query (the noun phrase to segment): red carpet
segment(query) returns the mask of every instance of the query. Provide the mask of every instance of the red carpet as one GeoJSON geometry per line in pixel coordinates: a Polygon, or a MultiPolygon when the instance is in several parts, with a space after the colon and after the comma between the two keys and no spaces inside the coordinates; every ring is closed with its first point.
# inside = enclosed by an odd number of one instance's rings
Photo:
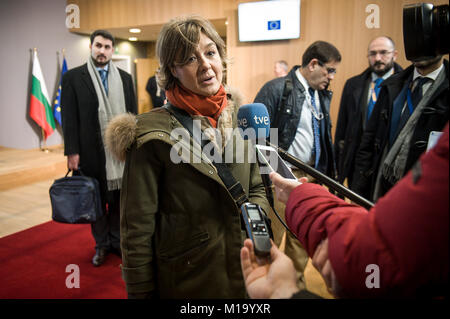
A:
{"type": "Polygon", "coordinates": [[[5,299],[65,299],[69,298],[80,299],[122,299],[127,297],[124,283],[121,277],[120,265],[122,260],[114,254],[109,254],[104,264],[99,267],[95,267],[90,263],[95,251],[95,243],[91,233],[90,224],[74,225],[58,223],[51,221],[5,237],[0,238],[0,298],[5,299]],[[66,279],[70,284],[75,282],[73,269],[66,273],[66,267],[71,264],[77,265],[79,269],[79,288],[67,288],[66,279]]]}

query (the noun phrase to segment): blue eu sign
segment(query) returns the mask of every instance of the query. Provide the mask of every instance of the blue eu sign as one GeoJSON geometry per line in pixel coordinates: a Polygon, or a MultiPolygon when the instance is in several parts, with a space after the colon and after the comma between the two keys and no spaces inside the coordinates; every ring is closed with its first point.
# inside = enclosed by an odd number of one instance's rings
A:
{"type": "Polygon", "coordinates": [[[280,30],[281,21],[280,20],[277,20],[273,21],[268,21],[268,30],[280,30]]]}

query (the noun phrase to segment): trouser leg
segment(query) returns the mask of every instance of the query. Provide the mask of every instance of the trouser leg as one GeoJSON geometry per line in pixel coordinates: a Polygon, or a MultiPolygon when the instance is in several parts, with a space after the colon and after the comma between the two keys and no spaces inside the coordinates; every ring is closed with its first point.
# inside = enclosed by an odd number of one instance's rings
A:
{"type": "MultiPolygon", "coordinates": [[[[295,269],[296,269],[297,283],[299,289],[306,289],[306,281],[304,276],[304,272],[307,265],[309,256],[304,248],[300,242],[288,231],[286,231],[285,254],[292,259],[295,269]]],[[[277,200],[275,195],[275,203],[274,205],[279,214],[285,222],[285,204],[277,200]]],[[[315,182],[315,179],[308,175],[304,172],[297,169],[293,169],[293,173],[298,179],[302,177],[308,177],[309,182],[315,182]]]]}
{"type": "Polygon", "coordinates": [[[95,240],[96,245],[95,247],[96,249],[101,248],[109,248],[110,245],[108,237],[108,214],[107,212],[102,215],[98,220],[91,224],[91,231],[93,236],[95,240]]]}
{"type": "MultiPolygon", "coordinates": [[[[272,208],[268,214],[268,216],[271,221],[271,226],[273,234],[274,240],[273,238],[274,242],[277,246],[280,246],[283,236],[284,233],[286,229],[285,228],[282,224],[279,219],[275,214],[272,208]]],[[[274,198],[274,206],[276,211],[283,221],[285,220],[284,211],[285,211],[284,206],[285,205],[274,198]]],[[[275,191],[273,186],[272,187],[274,196],[275,198],[275,191]]]]}
{"type": "Polygon", "coordinates": [[[95,222],[91,224],[91,230],[96,243],[96,249],[100,248],[104,248],[108,249],[112,247],[116,248],[120,248],[120,191],[116,189],[115,191],[107,192],[106,199],[108,208],[105,214],[99,219],[95,222]]]}
{"type": "Polygon", "coordinates": [[[306,282],[304,274],[307,263],[309,258],[307,253],[300,242],[289,232],[286,232],[285,254],[292,259],[294,266],[296,270],[297,281],[297,285],[300,290],[306,288],[306,282]]]}
{"type": "Polygon", "coordinates": [[[110,204],[109,209],[110,218],[109,223],[109,238],[110,244],[113,248],[118,249],[120,248],[120,190],[112,191],[113,195],[113,199],[110,204]]]}
{"type": "MultiPolygon", "coordinates": [[[[286,237],[285,248],[284,253],[292,259],[295,269],[296,269],[297,285],[299,289],[306,289],[306,284],[304,274],[305,269],[308,261],[308,255],[307,253],[299,241],[291,235],[289,231],[286,231],[284,227],[278,220],[278,218],[274,217],[277,221],[278,225],[280,226],[277,231],[273,230],[274,234],[274,239],[279,240],[278,244],[275,240],[275,242],[279,247],[283,234],[286,232],[286,237]]],[[[275,209],[286,224],[285,217],[285,204],[279,201],[275,197],[274,202],[275,209]]],[[[274,224],[274,219],[272,219],[272,224],[274,224]]]]}

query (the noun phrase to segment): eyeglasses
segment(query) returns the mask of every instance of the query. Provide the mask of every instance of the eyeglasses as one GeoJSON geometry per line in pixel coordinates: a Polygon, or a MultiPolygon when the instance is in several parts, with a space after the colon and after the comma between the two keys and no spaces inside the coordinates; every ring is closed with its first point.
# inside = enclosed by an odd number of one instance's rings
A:
{"type": "Polygon", "coordinates": [[[335,68],[332,68],[326,67],[324,63],[319,60],[318,59],[318,63],[321,67],[325,67],[327,71],[328,74],[331,75],[335,75],[337,71],[335,68]]]}
{"type": "Polygon", "coordinates": [[[371,57],[376,57],[378,53],[379,54],[383,57],[385,57],[389,54],[393,52],[394,51],[383,50],[379,50],[381,51],[369,51],[368,56],[371,57]]]}

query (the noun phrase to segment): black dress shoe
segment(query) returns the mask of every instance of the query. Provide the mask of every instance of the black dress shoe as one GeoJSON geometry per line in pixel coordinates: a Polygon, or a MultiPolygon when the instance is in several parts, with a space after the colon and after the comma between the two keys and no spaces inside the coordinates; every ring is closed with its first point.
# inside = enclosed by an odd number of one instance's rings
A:
{"type": "Polygon", "coordinates": [[[98,248],[97,250],[96,248],[96,253],[93,257],[92,260],[92,264],[97,267],[103,264],[106,258],[106,255],[110,252],[105,248],[98,248]]]}

